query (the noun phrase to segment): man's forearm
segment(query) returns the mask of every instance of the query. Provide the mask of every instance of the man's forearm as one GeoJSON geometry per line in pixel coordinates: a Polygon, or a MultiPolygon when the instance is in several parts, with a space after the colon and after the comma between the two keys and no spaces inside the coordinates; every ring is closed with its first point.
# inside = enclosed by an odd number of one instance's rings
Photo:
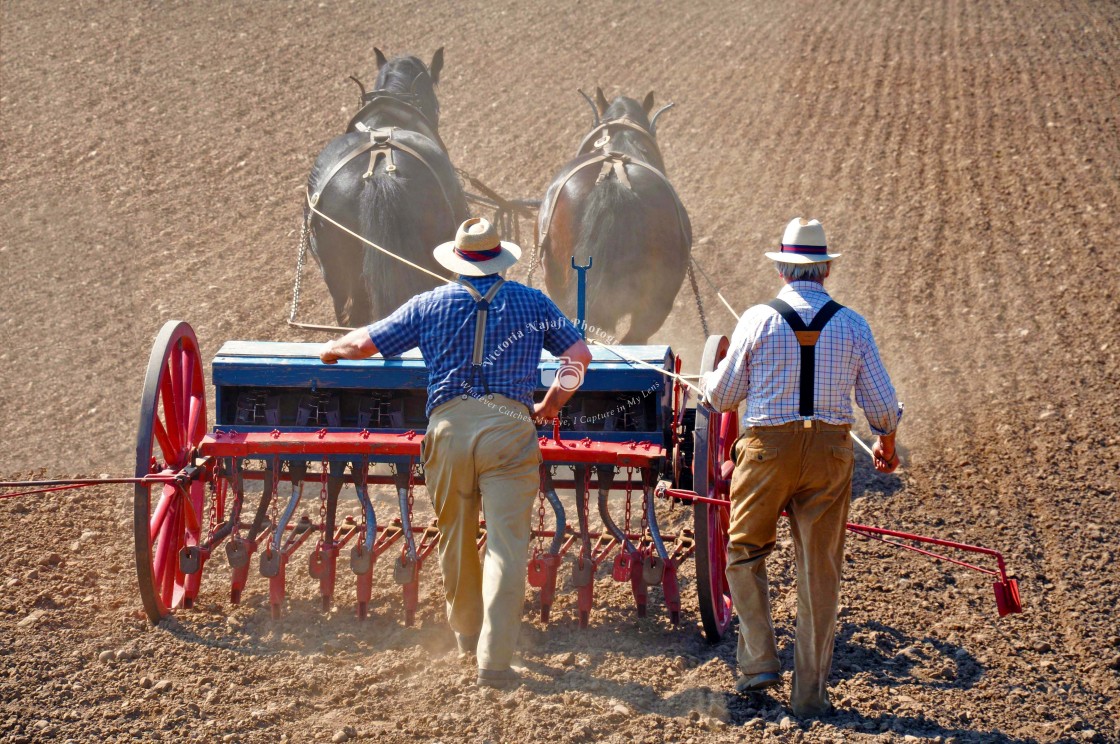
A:
{"type": "Polygon", "coordinates": [[[320,359],[325,363],[333,363],[340,359],[346,359],[351,360],[367,358],[378,353],[378,349],[370,337],[368,330],[363,327],[354,330],[339,338],[326,343],[320,350],[320,359]]]}
{"type": "Polygon", "coordinates": [[[542,400],[534,406],[534,417],[539,421],[554,418],[581,385],[592,357],[591,353],[585,342],[581,340],[572,345],[560,357],[569,361],[561,367],[542,400]],[[574,373],[575,379],[571,379],[574,373]]]}

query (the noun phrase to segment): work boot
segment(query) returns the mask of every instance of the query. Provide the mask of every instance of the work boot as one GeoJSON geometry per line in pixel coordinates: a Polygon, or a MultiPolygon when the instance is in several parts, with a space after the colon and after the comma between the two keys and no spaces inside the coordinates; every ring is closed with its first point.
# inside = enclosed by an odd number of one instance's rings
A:
{"type": "Polygon", "coordinates": [[[477,683],[478,687],[484,687],[502,689],[509,689],[519,685],[521,681],[520,675],[512,669],[498,670],[491,670],[479,668],[478,672],[477,683]]]}
{"type": "Polygon", "coordinates": [[[735,685],[736,692],[742,694],[759,691],[779,685],[781,681],[780,674],[771,672],[766,672],[753,675],[749,675],[741,674],[735,685]]]}

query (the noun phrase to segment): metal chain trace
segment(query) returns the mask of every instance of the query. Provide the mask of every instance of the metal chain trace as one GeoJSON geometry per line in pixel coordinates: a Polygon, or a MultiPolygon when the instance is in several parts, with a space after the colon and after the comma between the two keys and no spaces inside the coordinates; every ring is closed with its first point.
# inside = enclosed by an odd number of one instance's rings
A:
{"type": "Polygon", "coordinates": [[[289,322],[294,322],[298,312],[301,290],[301,282],[306,253],[309,247],[310,239],[310,228],[311,214],[309,211],[301,227],[295,280],[293,290],[293,295],[289,317],[289,322]]]}

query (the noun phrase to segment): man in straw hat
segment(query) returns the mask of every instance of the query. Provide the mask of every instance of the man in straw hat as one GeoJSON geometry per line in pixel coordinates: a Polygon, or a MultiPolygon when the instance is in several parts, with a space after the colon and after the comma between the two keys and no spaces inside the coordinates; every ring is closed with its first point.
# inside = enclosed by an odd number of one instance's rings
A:
{"type": "Polygon", "coordinates": [[[849,431],[855,420],[850,403],[852,390],[877,438],[873,448],[875,469],[889,474],[899,465],[894,434],[903,412],[865,319],[832,300],[823,285],[838,254],[829,252],[821,222],[797,218],[788,223],[778,252],[768,252],[785,284],[774,300],[745,311],[735,329],[726,358],[703,381],[705,404],[718,411],[731,411],[746,399],[742,436],[732,449],[731,500],[727,577],[740,625],[737,659],[741,674],[735,689],[744,694],[780,684],[780,665],[771,621],[765,560],[775,546],[777,521],[785,509],[795,545],[798,596],[791,708],[799,718],[831,714],[827,685],[832,656],[853,466],[853,449],[849,431]]]}
{"type": "Polygon", "coordinates": [[[320,355],[323,362],[370,357],[379,352],[388,358],[418,346],[428,366],[427,430],[422,448],[426,482],[438,518],[440,563],[446,594],[447,615],[462,654],[477,653],[479,685],[495,687],[511,687],[519,679],[511,666],[520,626],[526,579],[531,507],[538,492],[540,455],[534,421],[552,420],[578,387],[591,354],[577,329],[544,293],[498,275],[520,260],[521,250],[516,244],[499,240],[496,230],[486,219],[472,218],[461,224],[454,241],[435,247],[434,257],[443,266],[458,275],[457,280],[413,298],[387,318],[324,345],[320,355]],[[567,374],[558,374],[540,403],[533,402],[542,347],[566,361],[567,374]],[[487,525],[485,564],[480,564],[477,547],[480,502],[487,525]]]}

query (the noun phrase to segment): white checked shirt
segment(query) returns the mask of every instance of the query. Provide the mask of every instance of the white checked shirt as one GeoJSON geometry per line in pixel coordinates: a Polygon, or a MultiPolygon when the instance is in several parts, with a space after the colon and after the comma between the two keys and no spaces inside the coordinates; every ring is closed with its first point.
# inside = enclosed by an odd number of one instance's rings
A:
{"type": "MultiPolygon", "coordinates": [[[[745,399],[747,404],[742,426],[774,426],[799,420],[801,351],[794,332],[780,315],[767,305],[758,305],[747,310],[742,316],[731,339],[727,355],[702,382],[705,402],[719,411],[733,410],[745,399]]],[[[858,313],[845,307],[834,315],[820,335],[815,351],[814,418],[832,424],[853,424],[855,420],[851,403],[852,390],[873,432],[881,436],[893,432],[901,419],[902,407],[883,364],[868,324],[858,313]]],[[[831,298],[820,283],[796,280],[786,285],[778,294],[807,324],[831,298]]]]}

